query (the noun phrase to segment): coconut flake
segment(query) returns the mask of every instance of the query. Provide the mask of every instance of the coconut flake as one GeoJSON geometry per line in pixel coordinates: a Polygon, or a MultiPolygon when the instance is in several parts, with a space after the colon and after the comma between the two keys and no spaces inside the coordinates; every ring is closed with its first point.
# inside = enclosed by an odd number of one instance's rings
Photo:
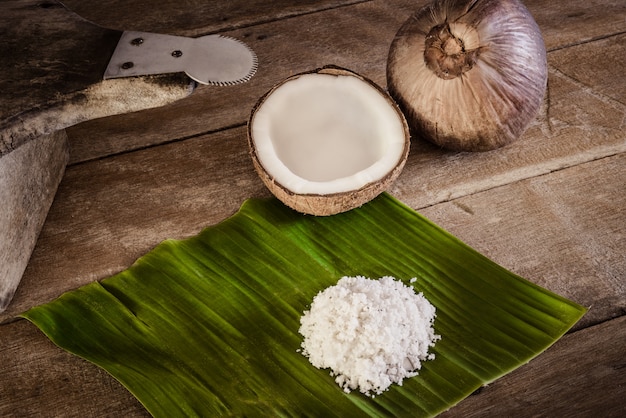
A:
{"type": "Polygon", "coordinates": [[[434,355],[429,350],[441,336],[436,335],[433,326],[436,315],[434,307],[421,292],[416,294],[412,288],[389,276],[374,280],[362,276],[341,278],[336,285],[323,290],[313,299],[310,309],[304,312],[299,331],[304,337],[301,353],[317,368],[329,368],[337,384],[347,392],[357,389],[367,395],[382,394],[393,383],[402,385],[403,380],[417,375],[423,361],[434,359],[434,355]]]}

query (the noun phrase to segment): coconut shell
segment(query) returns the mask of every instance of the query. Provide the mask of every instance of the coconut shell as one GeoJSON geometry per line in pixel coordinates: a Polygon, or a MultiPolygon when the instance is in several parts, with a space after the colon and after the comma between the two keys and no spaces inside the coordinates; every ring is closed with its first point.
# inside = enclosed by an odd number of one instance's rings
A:
{"type": "Polygon", "coordinates": [[[359,207],[368,202],[389,188],[401,172],[407,159],[410,147],[410,137],[409,128],[403,113],[387,92],[371,80],[349,70],[336,66],[331,65],[301,73],[291,76],[277,84],[260,98],[253,108],[248,123],[248,137],[249,153],[256,171],[263,182],[272,194],[289,207],[301,213],[319,216],[329,216],[350,210],[359,207]],[[278,182],[268,171],[264,166],[258,155],[253,138],[252,127],[256,111],[273,92],[287,82],[307,74],[325,74],[341,76],[351,76],[356,77],[374,87],[388,102],[398,115],[403,125],[404,137],[404,146],[402,155],[397,165],[382,178],[374,182],[369,183],[358,189],[341,193],[323,194],[299,194],[293,192],[278,182]]]}
{"type": "Polygon", "coordinates": [[[447,149],[465,151],[488,151],[506,145],[521,136],[536,115],[543,101],[547,84],[547,64],[545,47],[539,28],[528,10],[519,0],[483,0],[479,1],[459,0],[436,0],[419,10],[401,26],[390,47],[387,64],[387,82],[390,93],[404,112],[414,137],[422,138],[447,149]]]}

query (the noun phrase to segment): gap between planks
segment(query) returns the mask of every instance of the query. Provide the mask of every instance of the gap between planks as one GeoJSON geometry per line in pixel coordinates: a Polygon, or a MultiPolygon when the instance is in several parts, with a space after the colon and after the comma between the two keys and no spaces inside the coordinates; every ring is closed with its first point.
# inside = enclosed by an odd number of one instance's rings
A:
{"type": "Polygon", "coordinates": [[[159,147],[183,142],[205,136],[210,136],[218,133],[241,128],[246,127],[246,123],[241,123],[218,128],[204,132],[202,132],[180,137],[175,137],[169,140],[153,144],[149,144],[130,149],[109,154],[93,158],[71,162],[66,167],[76,167],[103,160],[106,160],[110,158],[114,158],[159,147]]]}
{"type": "Polygon", "coordinates": [[[620,36],[626,34],[626,31],[619,31],[614,33],[608,34],[604,34],[599,36],[591,37],[587,39],[583,39],[578,41],[561,45],[548,49],[547,51],[548,55],[549,53],[558,51],[569,48],[583,45],[610,38],[620,36]]]}

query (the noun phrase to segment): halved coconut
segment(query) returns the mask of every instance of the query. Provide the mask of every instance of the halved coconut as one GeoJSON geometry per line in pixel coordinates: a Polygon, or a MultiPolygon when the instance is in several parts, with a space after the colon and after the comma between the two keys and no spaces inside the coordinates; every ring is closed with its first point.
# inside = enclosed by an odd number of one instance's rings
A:
{"type": "Polygon", "coordinates": [[[251,156],[256,170],[269,190],[286,205],[303,213],[322,216],[335,214],[355,208],[369,201],[388,188],[401,172],[409,152],[410,141],[408,126],[403,114],[390,96],[373,82],[351,71],[333,66],[328,66],[313,71],[292,76],[275,86],[261,98],[252,111],[248,125],[248,140],[251,156]]]}

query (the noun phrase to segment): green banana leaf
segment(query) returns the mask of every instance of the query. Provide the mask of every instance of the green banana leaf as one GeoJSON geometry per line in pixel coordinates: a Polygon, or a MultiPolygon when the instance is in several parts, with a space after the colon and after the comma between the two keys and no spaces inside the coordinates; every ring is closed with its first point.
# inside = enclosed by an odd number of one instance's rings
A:
{"type": "Polygon", "coordinates": [[[23,316],[38,326],[55,344],[102,367],[118,380],[156,417],[199,416],[432,416],[451,407],[477,389],[525,363],[555,342],[586,312],[584,308],[523,279],[491,261],[386,193],[361,208],[330,217],[301,216],[274,199],[246,201],[237,214],[187,240],[166,240],[124,272],[66,293],[56,300],[26,311],[23,316]],[[326,370],[315,369],[299,351],[302,338],[298,332],[300,318],[316,294],[345,276],[358,275],[374,278],[390,275],[412,284],[416,291],[421,291],[437,309],[435,331],[443,337],[432,350],[436,358],[423,364],[420,374],[372,399],[354,391],[346,395],[326,370]]]}

